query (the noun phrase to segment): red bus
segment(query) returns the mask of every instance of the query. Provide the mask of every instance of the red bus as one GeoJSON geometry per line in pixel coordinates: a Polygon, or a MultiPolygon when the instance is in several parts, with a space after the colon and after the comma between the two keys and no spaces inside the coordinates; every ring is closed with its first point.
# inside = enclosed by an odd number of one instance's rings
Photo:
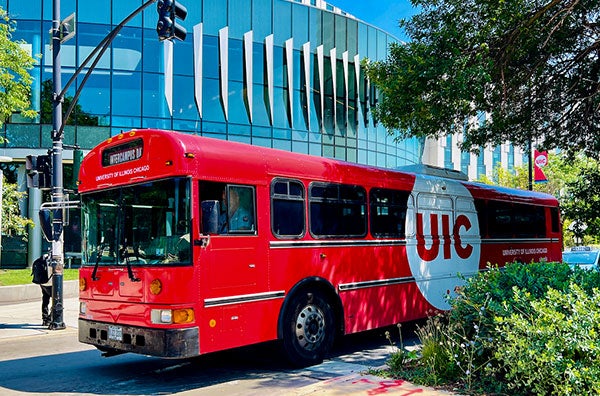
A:
{"type": "Polygon", "coordinates": [[[558,202],[551,195],[468,182],[459,172],[431,168],[423,173],[383,169],[301,154],[161,130],[133,130],[111,138],[94,148],[83,160],[79,177],[82,211],[83,259],[80,275],[79,341],[93,345],[108,355],[129,352],[172,358],[183,358],[278,339],[293,364],[300,366],[320,363],[336,337],[425,317],[429,311],[448,309],[447,297],[466,277],[474,275],[489,263],[501,265],[512,261],[560,260],[562,242],[558,202]]]}

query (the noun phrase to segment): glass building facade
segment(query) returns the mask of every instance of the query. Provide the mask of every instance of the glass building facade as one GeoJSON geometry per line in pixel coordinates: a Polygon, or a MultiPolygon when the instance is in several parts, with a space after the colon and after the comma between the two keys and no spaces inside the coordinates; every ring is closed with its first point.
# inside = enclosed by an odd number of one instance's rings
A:
{"type": "MultiPolygon", "coordinates": [[[[66,91],[63,109],[67,108],[80,87],[81,94],[65,127],[64,144],[88,149],[111,136],[132,128],[155,128],[168,129],[389,168],[421,162],[424,142],[415,138],[397,142],[372,116],[371,109],[377,103],[378,93],[369,83],[360,67],[362,59],[380,60],[386,58],[388,45],[396,39],[382,30],[363,22],[320,0],[182,0],[189,14],[181,23],[187,30],[187,39],[172,44],[172,67],[165,66],[169,43],[158,41],[156,4],[152,4],[123,27],[82,87],[88,69],[84,68],[66,91]]],[[[3,164],[4,172],[13,171],[24,190],[24,159],[26,154],[44,154],[51,146],[52,53],[50,35],[53,0],[0,0],[0,4],[18,24],[12,38],[24,41],[23,47],[41,58],[33,71],[32,106],[40,115],[32,120],[15,115],[0,130],[5,139],[3,153],[15,160],[10,166],[3,164]]],[[[76,13],[76,35],[61,46],[62,82],[64,86],[100,42],[131,13],[147,2],[140,0],[60,0],[61,20],[76,13]]],[[[39,190],[30,190],[29,212],[35,211],[40,202],[39,190]]],[[[41,238],[34,236],[29,243],[29,263],[39,249],[41,238]]],[[[72,157],[68,149],[63,155],[67,161],[72,157]]]]}
{"type": "MultiPolygon", "coordinates": [[[[159,128],[176,130],[384,167],[393,167],[420,162],[422,144],[416,138],[398,143],[371,116],[370,109],[377,102],[377,92],[369,84],[360,68],[362,58],[384,59],[393,37],[321,1],[255,0],[191,0],[184,3],[189,13],[183,24],[188,32],[187,40],[173,42],[172,100],[165,97],[165,43],[158,40],[156,30],[157,14],[155,4],[149,7],[125,26],[102,57],[85,85],[65,132],[65,143],[88,148],[109,137],[129,128],[159,128]]],[[[6,147],[47,148],[51,146],[50,127],[52,59],[49,34],[52,16],[52,0],[5,0],[0,3],[18,23],[14,38],[24,40],[33,54],[42,54],[42,59],[34,71],[33,107],[41,112],[37,120],[25,120],[14,117],[2,132],[10,142],[6,147]]],[[[61,0],[61,19],[76,12],[76,36],[62,45],[61,54],[63,84],[69,80],[76,69],[110,31],[144,2],[140,0],[103,0],[89,1],[61,0]]],[[[85,69],[67,91],[67,104],[83,81],[85,69]]]]}

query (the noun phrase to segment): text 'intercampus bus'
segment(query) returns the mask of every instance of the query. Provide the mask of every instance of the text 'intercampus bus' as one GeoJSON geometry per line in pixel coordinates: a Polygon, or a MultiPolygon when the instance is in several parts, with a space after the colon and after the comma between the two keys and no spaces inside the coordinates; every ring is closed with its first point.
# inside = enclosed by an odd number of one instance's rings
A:
{"type": "Polygon", "coordinates": [[[449,309],[447,295],[489,263],[501,265],[515,261],[560,260],[562,243],[558,201],[550,195],[468,182],[465,178],[388,170],[277,150],[161,130],[133,130],[108,139],[90,152],[83,161],[79,177],[82,211],[83,263],[80,274],[79,340],[97,347],[108,355],[129,352],[172,358],[184,358],[240,346],[280,339],[292,363],[302,366],[321,362],[336,337],[424,317],[431,311],[449,309]]]}

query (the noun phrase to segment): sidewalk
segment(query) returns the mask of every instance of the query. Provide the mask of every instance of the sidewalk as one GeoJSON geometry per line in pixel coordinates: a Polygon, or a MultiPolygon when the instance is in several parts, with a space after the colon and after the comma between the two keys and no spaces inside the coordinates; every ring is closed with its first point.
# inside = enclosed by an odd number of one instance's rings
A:
{"type": "MultiPolygon", "coordinates": [[[[297,388],[289,388],[284,394],[289,396],[322,395],[375,395],[379,394],[407,396],[411,395],[434,396],[446,396],[455,394],[412,384],[402,380],[389,379],[366,374],[366,369],[354,371],[343,370],[344,363],[331,361],[323,364],[339,366],[340,376],[297,388]]],[[[21,286],[0,286],[0,342],[11,338],[42,335],[53,331],[41,326],[41,292],[38,285],[25,285],[21,286]],[[21,302],[17,301],[18,297],[25,297],[21,302]]],[[[64,284],[65,291],[63,303],[63,319],[67,329],[73,332],[73,337],[76,337],[79,303],[77,296],[78,281],[69,281],[64,284]]],[[[317,365],[303,370],[318,372],[324,369],[317,365]]],[[[177,394],[184,395],[191,395],[198,391],[191,390],[177,394]]]]}
{"type": "MultiPolygon", "coordinates": [[[[10,338],[37,335],[47,333],[52,331],[41,325],[41,298],[42,296],[40,286],[36,284],[25,284],[27,285],[4,286],[0,286],[0,340],[10,338]]],[[[63,285],[63,320],[68,329],[76,331],[79,307],[78,294],[78,280],[65,281],[63,285]]]]}
{"type": "MultiPolygon", "coordinates": [[[[41,301],[41,290],[39,285],[31,283],[32,284],[9,286],[0,286],[0,306],[7,304],[24,302],[37,300],[41,301]]],[[[78,289],[79,284],[78,280],[63,281],[63,299],[78,297],[79,290],[78,289]]]]}

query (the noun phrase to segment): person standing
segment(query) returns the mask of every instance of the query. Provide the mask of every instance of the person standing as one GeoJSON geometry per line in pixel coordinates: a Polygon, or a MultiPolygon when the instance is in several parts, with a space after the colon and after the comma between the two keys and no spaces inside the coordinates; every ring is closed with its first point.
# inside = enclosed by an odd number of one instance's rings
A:
{"type": "Polygon", "coordinates": [[[52,320],[49,308],[50,301],[52,297],[52,266],[48,264],[50,258],[49,254],[44,254],[34,261],[32,268],[32,273],[34,277],[33,282],[40,285],[42,293],[42,326],[48,326],[51,324],[52,320]]]}

